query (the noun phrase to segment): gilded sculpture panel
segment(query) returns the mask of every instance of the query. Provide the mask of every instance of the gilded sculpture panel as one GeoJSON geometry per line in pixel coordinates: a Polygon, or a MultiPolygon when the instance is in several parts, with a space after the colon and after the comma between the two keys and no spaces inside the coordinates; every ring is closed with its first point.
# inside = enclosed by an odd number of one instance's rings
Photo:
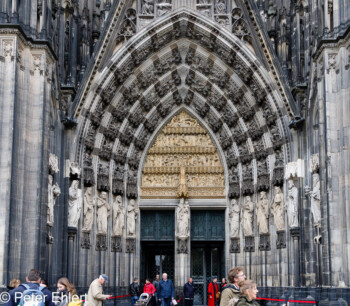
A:
{"type": "Polygon", "coordinates": [[[207,132],[195,119],[191,117],[185,112],[181,112],[172,119],[163,129],[150,149],[143,169],[141,187],[141,198],[175,198],[183,196],[190,198],[221,198],[225,197],[225,187],[223,167],[216,148],[207,132]]]}

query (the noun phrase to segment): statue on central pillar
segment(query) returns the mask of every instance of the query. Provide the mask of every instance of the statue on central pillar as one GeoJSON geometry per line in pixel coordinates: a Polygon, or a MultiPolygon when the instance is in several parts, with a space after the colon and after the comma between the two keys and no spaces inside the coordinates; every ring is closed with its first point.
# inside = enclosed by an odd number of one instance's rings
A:
{"type": "Polygon", "coordinates": [[[178,239],[178,253],[187,253],[187,242],[190,235],[189,229],[190,217],[190,211],[188,201],[183,197],[182,197],[177,207],[177,223],[176,236],[178,239]]]}
{"type": "Polygon", "coordinates": [[[177,194],[179,198],[187,198],[188,196],[188,189],[186,177],[186,171],[185,166],[183,161],[182,160],[180,171],[180,177],[178,190],[178,194],[177,194]]]}

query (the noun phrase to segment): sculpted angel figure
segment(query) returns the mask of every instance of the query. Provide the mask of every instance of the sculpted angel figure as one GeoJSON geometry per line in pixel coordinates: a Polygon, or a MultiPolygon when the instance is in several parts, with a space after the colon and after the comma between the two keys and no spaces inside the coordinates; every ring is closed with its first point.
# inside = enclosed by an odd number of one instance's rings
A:
{"type": "Polygon", "coordinates": [[[103,191],[97,198],[97,226],[98,234],[102,234],[107,235],[108,218],[110,214],[110,210],[111,208],[109,204],[108,203],[108,193],[103,191]]]}
{"type": "Polygon", "coordinates": [[[288,219],[288,223],[290,227],[297,227],[299,226],[298,213],[298,190],[294,183],[292,179],[291,179],[289,180],[288,181],[288,202],[287,207],[288,219]]]}
{"type": "Polygon", "coordinates": [[[136,234],[136,220],[138,216],[138,209],[136,206],[135,200],[133,199],[131,199],[128,206],[127,213],[127,235],[130,237],[134,237],[136,234]]]}
{"type": "Polygon", "coordinates": [[[125,220],[124,207],[122,201],[122,197],[119,195],[118,195],[115,200],[113,204],[113,235],[118,236],[122,236],[124,227],[125,227],[125,220]]]}
{"type": "Polygon", "coordinates": [[[61,191],[57,183],[57,181],[53,186],[53,176],[51,175],[49,175],[48,180],[48,201],[47,220],[47,224],[51,226],[53,226],[54,220],[54,208],[55,202],[58,196],[60,195],[61,191]]]}
{"type": "Polygon", "coordinates": [[[279,186],[276,186],[272,205],[271,206],[271,210],[274,217],[274,221],[276,226],[277,231],[280,231],[285,230],[285,226],[284,207],[284,196],[279,186]]]}
{"type": "Polygon", "coordinates": [[[257,216],[257,223],[260,235],[261,234],[267,234],[269,231],[269,224],[268,219],[269,215],[268,206],[268,201],[267,197],[266,192],[262,191],[261,190],[259,199],[257,203],[257,208],[256,212],[257,216]]]}
{"type": "Polygon", "coordinates": [[[231,202],[229,214],[230,226],[230,237],[232,238],[239,237],[239,233],[240,225],[239,220],[240,222],[240,208],[236,199],[232,199],[231,202]]]}
{"type": "Polygon", "coordinates": [[[310,195],[311,197],[311,211],[313,218],[314,225],[319,225],[321,222],[321,213],[320,204],[321,200],[320,191],[320,183],[319,174],[314,172],[313,177],[313,188],[310,195]]]}
{"type": "Polygon", "coordinates": [[[71,227],[77,227],[81,212],[82,206],[81,190],[78,189],[79,181],[77,180],[73,180],[69,189],[69,197],[68,204],[69,202],[68,211],[68,226],[71,227]]]}
{"type": "Polygon", "coordinates": [[[189,208],[188,201],[185,201],[184,198],[181,198],[180,202],[177,208],[177,222],[178,226],[177,231],[177,236],[180,237],[188,237],[189,235],[189,208]]]}
{"type": "Polygon", "coordinates": [[[254,204],[252,201],[250,196],[246,196],[244,205],[243,206],[243,228],[244,236],[253,236],[253,218],[254,208],[254,204]]]}
{"type": "Polygon", "coordinates": [[[94,213],[94,204],[93,189],[92,187],[88,187],[85,192],[84,195],[84,213],[83,226],[82,230],[88,232],[90,232],[92,228],[94,213]]]}

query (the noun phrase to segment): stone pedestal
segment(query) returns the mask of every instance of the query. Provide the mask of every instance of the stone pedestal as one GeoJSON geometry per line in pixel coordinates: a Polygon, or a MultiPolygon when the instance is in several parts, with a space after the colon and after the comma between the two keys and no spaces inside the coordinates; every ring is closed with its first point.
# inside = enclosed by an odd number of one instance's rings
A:
{"type": "Polygon", "coordinates": [[[73,278],[73,270],[74,252],[74,241],[77,233],[77,229],[73,227],[68,227],[68,277],[71,281],[73,278]]]}
{"type": "Polygon", "coordinates": [[[300,229],[299,227],[295,227],[290,229],[290,233],[293,240],[293,253],[294,271],[295,272],[294,277],[295,279],[294,286],[299,287],[299,276],[300,278],[299,271],[299,245],[300,229]]]}

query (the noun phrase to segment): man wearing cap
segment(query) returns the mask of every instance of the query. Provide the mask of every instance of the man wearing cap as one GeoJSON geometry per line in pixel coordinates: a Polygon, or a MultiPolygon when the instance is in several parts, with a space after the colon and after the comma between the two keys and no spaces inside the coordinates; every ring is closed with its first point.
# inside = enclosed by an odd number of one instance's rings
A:
{"type": "Polygon", "coordinates": [[[89,288],[87,299],[85,302],[85,306],[102,306],[104,300],[105,300],[111,297],[111,295],[104,295],[103,292],[102,285],[108,282],[108,276],[105,274],[101,274],[99,277],[92,282],[89,288]]]}

